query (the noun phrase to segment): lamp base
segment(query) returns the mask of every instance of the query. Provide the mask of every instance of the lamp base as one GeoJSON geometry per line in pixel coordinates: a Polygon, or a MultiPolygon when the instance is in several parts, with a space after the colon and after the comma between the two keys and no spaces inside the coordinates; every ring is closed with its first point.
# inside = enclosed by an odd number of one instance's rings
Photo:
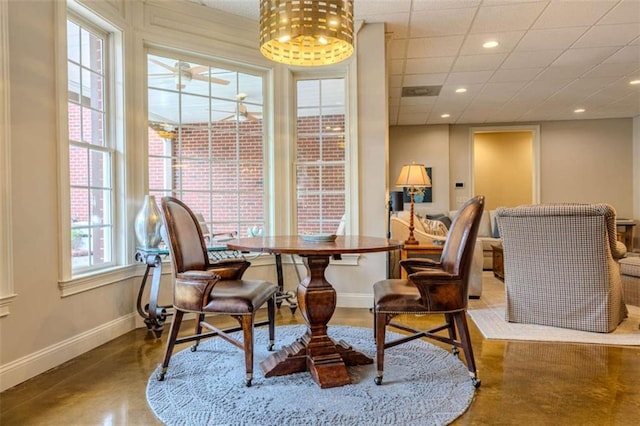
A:
{"type": "Polygon", "coordinates": [[[411,238],[404,241],[404,243],[405,247],[407,245],[419,245],[419,241],[414,238],[412,240],[411,238]]]}

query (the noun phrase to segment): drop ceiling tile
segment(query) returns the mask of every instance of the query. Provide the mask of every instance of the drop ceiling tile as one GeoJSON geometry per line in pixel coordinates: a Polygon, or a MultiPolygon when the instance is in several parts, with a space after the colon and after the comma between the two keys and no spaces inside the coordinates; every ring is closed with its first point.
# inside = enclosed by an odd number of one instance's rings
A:
{"type": "Polygon", "coordinates": [[[627,63],[640,64],[640,49],[636,46],[627,46],[619,50],[611,56],[604,60],[603,62],[608,64],[611,63],[627,63]]]}
{"type": "Polygon", "coordinates": [[[392,59],[405,59],[405,51],[407,44],[407,39],[393,39],[388,42],[387,49],[387,55],[392,59]]]}
{"type": "Polygon", "coordinates": [[[546,4],[545,2],[534,2],[532,3],[507,3],[496,6],[481,6],[478,10],[471,28],[471,33],[480,33],[492,31],[496,28],[500,28],[501,31],[524,30],[528,29],[543,10],[546,4]]]}
{"type": "Polygon", "coordinates": [[[392,75],[398,75],[403,73],[405,65],[405,60],[399,59],[393,59],[390,61],[389,68],[389,73],[392,75]]]}
{"type": "Polygon", "coordinates": [[[407,58],[441,57],[453,56],[457,55],[464,38],[463,36],[449,36],[447,37],[432,37],[412,38],[408,40],[407,51],[407,58]]]}
{"type": "Polygon", "coordinates": [[[617,5],[606,14],[598,23],[606,25],[612,24],[637,23],[640,16],[640,2],[637,0],[624,0],[617,5]]]}
{"type": "Polygon", "coordinates": [[[395,88],[402,87],[402,83],[403,77],[402,75],[393,75],[389,77],[389,87],[391,88],[395,88]]]}
{"type": "Polygon", "coordinates": [[[445,10],[434,10],[413,12],[411,18],[409,33],[411,37],[427,37],[457,35],[462,35],[467,33],[468,28],[472,21],[476,10],[475,6],[474,8],[451,9],[445,10]]]}
{"type": "Polygon", "coordinates": [[[410,13],[411,7],[411,0],[377,0],[375,1],[369,1],[365,2],[361,1],[354,1],[354,15],[360,16],[375,15],[381,15],[400,12],[410,13]]]}
{"type": "Polygon", "coordinates": [[[412,6],[412,11],[414,12],[430,10],[448,9],[471,8],[479,6],[482,0],[440,0],[436,1],[422,0],[413,1],[412,6]]]}
{"type": "Polygon", "coordinates": [[[389,96],[390,100],[393,99],[398,99],[398,103],[399,103],[399,99],[401,96],[402,88],[400,87],[389,88],[389,96]]]}
{"type": "Polygon", "coordinates": [[[570,49],[566,51],[553,62],[552,66],[595,66],[597,65],[610,56],[619,49],[612,47],[596,47],[598,48],[578,49],[570,49]]]}
{"type": "Polygon", "coordinates": [[[452,84],[446,83],[442,88],[439,96],[439,100],[451,99],[460,102],[468,102],[479,93],[483,86],[483,84],[452,84]],[[467,88],[467,91],[462,93],[457,93],[456,90],[461,87],[467,88]]]}
{"type": "Polygon", "coordinates": [[[581,76],[590,69],[583,66],[554,66],[547,68],[535,77],[535,80],[544,81],[562,81],[573,80],[581,76]]]}
{"type": "Polygon", "coordinates": [[[402,103],[399,108],[399,113],[401,114],[405,114],[420,113],[427,114],[431,111],[432,107],[432,105],[424,104],[406,105],[402,105],[402,103]]]}
{"type": "Polygon", "coordinates": [[[498,69],[508,54],[504,53],[503,54],[477,55],[459,56],[452,68],[452,71],[457,72],[473,71],[492,70],[498,69]]]}
{"type": "Polygon", "coordinates": [[[551,96],[556,93],[572,81],[573,80],[550,80],[548,81],[533,81],[528,84],[521,90],[517,93],[512,101],[515,102],[526,102],[537,103],[551,96]]]}
{"type": "Polygon", "coordinates": [[[489,80],[493,74],[493,71],[479,71],[477,72],[454,72],[450,73],[446,81],[446,85],[454,85],[458,84],[462,85],[478,83],[483,83],[489,80]]]}
{"type": "Polygon", "coordinates": [[[510,99],[521,89],[525,86],[526,82],[511,82],[509,83],[487,83],[482,90],[474,100],[473,103],[481,102],[494,103],[498,103],[502,104],[510,99]]]}
{"type": "Polygon", "coordinates": [[[622,77],[633,73],[638,70],[638,65],[633,63],[604,63],[595,67],[591,70],[589,72],[585,73],[583,77],[587,78],[606,77],[622,77]]]}
{"type": "Polygon", "coordinates": [[[432,85],[442,85],[445,81],[447,74],[445,73],[438,73],[436,74],[419,74],[405,75],[403,82],[403,87],[413,86],[432,85]]]}
{"type": "Polygon", "coordinates": [[[510,69],[506,69],[502,68],[497,70],[494,74],[489,81],[493,83],[508,82],[512,82],[529,81],[535,78],[544,68],[530,68],[510,69]]]}
{"type": "Polygon", "coordinates": [[[454,55],[450,57],[420,58],[407,59],[405,67],[405,72],[408,74],[415,74],[427,72],[432,73],[446,73],[450,71],[455,58],[454,55]]]}
{"type": "Polygon", "coordinates": [[[640,23],[634,23],[632,24],[600,25],[593,27],[582,36],[572,47],[575,48],[596,47],[613,46],[623,46],[640,36],[640,23]]]}
{"type": "Polygon", "coordinates": [[[589,26],[593,25],[616,4],[610,1],[552,1],[533,25],[531,29],[558,28],[563,28],[581,26],[589,26]]]}
{"type": "Polygon", "coordinates": [[[466,38],[459,54],[467,55],[482,54],[492,54],[509,52],[514,48],[525,33],[524,31],[514,31],[510,32],[489,32],[477,34],[469,34],[466,38]],[[482,47],[483,43],[490,40],[494,40],[500,43],[496,48],[488,49],[482,47]]]}
{"type": "Polygon", "coordinates": [[[552,29],[530,30],[524,35],[517,45],[514,50],[519,51],[532,51],[558,49],[564,49],[568,48],[580,38],[590,27],[584,26],[578,27],[552,29]]]}
{"type": "Polygon", "coordinates": [[[552,64],[564,51],[562,50],[538,50],[540,51],[526,52],[512,52],[504,62],[501,67],[505,69],[532,68],[546,67],[552,64]]]}
{"type": "Polygon", "coordinates": [[[422,105],[426,105],[430,107],[434,105],[437,100],[437,96],[416,96],[414,97],[402,97],[400,100],[400,107],[409,106],[422,105]]]}

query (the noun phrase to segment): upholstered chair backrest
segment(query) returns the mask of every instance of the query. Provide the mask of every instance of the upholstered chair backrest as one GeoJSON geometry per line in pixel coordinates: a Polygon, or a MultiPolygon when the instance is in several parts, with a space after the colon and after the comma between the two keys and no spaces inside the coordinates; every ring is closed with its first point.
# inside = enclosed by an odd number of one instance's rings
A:
{"type": "Polygon", "coordinates": [[[464,275],[465,287],[468,282],[469,273],[480,222],[484,207],[484,196],[476,196],[468,201],[459,209],[458,213],[453,220],[442,252],[441,261],[444,270],[455,275],[464,275]]]}
{"type": "Polygon", "coordinates": [[[173,197],[163,197],[161,203],[164,223],[169,239],[168,244],[173,264],[175,274],[195,270],[205,270],[208,266],[208,255],[201,228],[197,218],[188,206],[181,201],[173,197]]]}

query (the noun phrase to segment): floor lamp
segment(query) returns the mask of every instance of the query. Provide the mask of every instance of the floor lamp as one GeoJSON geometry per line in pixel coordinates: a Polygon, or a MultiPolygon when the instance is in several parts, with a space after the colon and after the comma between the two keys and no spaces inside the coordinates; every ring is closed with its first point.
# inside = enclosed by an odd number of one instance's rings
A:
{"type": "Polygon", "coordinates": [[[404,241],[404,245],[419,245],[419,242],[415,239],[414,232],[414,196],[416,188],[425,187],[431,187],[431,182],[429,177],[423,164],[415,164],[415,162],[410,165],[404,165],[396,182],[396,186],[403,187],[409,187],[410,201],[410,211],[409,234],[408,239],[404,241]]]}

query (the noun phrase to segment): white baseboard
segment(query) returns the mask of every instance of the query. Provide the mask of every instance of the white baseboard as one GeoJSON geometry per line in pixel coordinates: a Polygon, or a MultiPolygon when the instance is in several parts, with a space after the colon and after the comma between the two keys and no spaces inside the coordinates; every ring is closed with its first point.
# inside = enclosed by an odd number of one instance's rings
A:
{"type": "Polygon", "coordinates": [[[12,387],[78,356],[134,329],[137,314],[131,313],[53,345],[6,364],[0,365],[0,392],[12,387]]]}
{"type": "Polygon", "coordinates": [[[354,308],[363,308],[370,309],[373,305],[373,294],[343,293],[337,293],[337,307],[354,308]]]}

